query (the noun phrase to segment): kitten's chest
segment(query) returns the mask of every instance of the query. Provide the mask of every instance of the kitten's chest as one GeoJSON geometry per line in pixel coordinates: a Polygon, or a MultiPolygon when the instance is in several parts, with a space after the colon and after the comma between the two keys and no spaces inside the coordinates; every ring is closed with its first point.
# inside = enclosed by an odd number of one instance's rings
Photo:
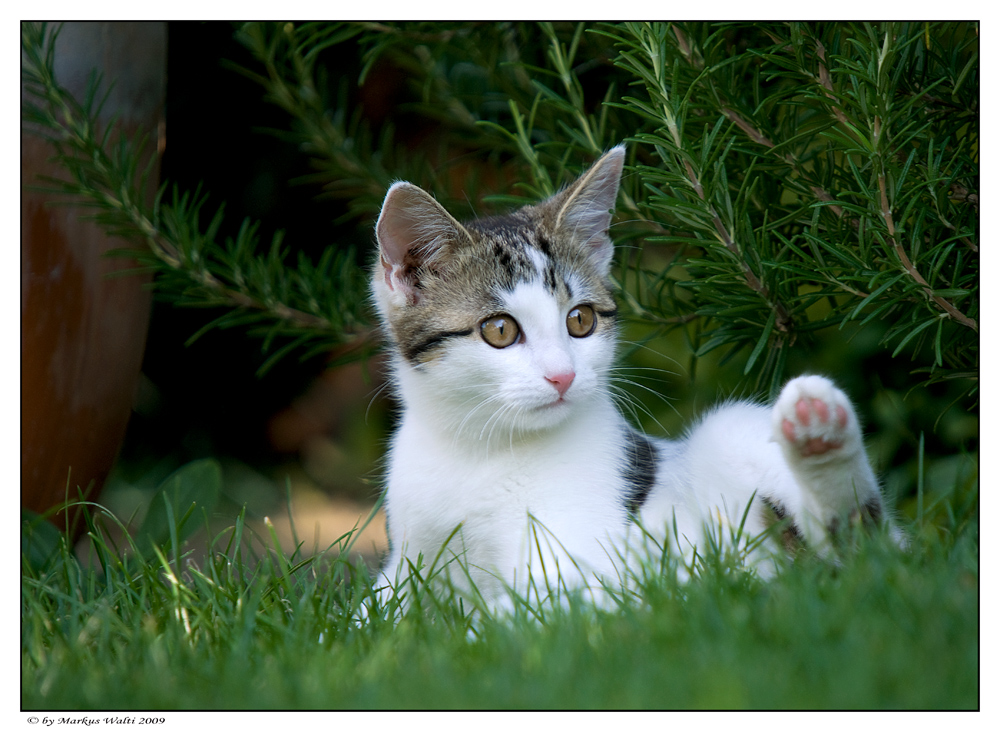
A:
{"type": "Polygon", "coordinates": [[[595,536],[625,524],[625,511],[621,500],[620,447],[609,436],[617,433],[616,413],[597,430],[582,425],[527,442],[488,445],[464,445],[433,435],[416,420],[405,419],[392,445],[387,503],[390,521],[398,521],[392,531],[414,537],[449,533],[461,523],[464,532],[510,544],[523,532],[529,515],[562,540],[571,542],[576,534],[595,536]]]}

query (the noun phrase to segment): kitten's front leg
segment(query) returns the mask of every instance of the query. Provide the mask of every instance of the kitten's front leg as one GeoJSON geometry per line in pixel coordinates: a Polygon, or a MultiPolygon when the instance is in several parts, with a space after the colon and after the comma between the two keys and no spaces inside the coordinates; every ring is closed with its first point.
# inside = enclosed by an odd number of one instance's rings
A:
{"type": "Polygon", "coordinates": [[[830,380],[822,376],[808,375],[791,380],[784,388],[773,409],[772,416],[773,433],[802,492],[802,507],[809,516],[803,519],[812,540],[818,539],[816,523],[834,535],[845,520],[880,521],[885,514],[877,481],[865,453],[862,434],[854,408],[847,396],[830,380]]]}

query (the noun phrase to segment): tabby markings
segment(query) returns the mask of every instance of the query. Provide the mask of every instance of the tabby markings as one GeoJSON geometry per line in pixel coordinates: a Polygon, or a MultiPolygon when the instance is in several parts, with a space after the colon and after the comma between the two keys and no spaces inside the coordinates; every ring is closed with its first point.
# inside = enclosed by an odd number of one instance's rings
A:
{"type": "Polygon", "coordinates": [[[452,338],[469,336],[473,333],[472,329],[455,331],[445,331],[436,333],[415,346],[407,349],[405,356],[411,362],[416,363],[421,355],[437,347],[447,340],[452,338]]]}
{"type": "Polygon", "coordinates": [[[635,516],[641,508],[653,487],[655,482],[657,455],[655,445],[643,435],[626,426],[623,431],[626,440],[625,451],[625,461],[623,467],[623,477],[626,484],[627,492],[625,499],[626,508],[630,515],[635,516]]]}
{"type": "Polygon", "coordinates": [[[782,542],[789,553],[793,553],[805,546],[805,539],[799,527],[788,517],[785,506],[779,501],[765,496],[760,497],[765,506],[764,517],[765,524],[770,525],[777,523],[782,524],[781,533],[782,542]]]}

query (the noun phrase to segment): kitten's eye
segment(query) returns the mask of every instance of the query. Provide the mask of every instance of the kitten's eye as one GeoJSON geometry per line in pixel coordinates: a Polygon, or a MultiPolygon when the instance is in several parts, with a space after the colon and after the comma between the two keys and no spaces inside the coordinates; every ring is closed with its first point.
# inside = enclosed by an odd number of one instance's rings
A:
{"type": "Polygon", "coordinates": [[[588,336],[593,333],[595,328],[597,319],[594,311],[592,307],[588,305],[579,305],[571,310],[567,317],[567,326],[569,334],[574,337],[581,338],[588,336]]]}
{"type": "Polygon", "coordinates": [[[483,339],[490,345],[496,348],[504,348],[516,342],[520,334],[519,326],[513,318],[507,315],[499,315],[482,321],[480,328],[483,339]]]}

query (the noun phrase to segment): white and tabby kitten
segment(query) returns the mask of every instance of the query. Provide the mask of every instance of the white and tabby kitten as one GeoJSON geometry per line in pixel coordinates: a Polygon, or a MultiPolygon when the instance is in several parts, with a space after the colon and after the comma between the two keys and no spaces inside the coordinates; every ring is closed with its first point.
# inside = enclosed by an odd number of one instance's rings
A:
{"type": "Polygon", "coordinates": [[[738,401],[713,410],[680,441],[657,440],[634,431],[616,408],[609,385],[616,342],[616,305],[608,278],[614,248],[607,233],[623,167],[624,147],[614,147],[568,188],[548,200],[501,217],[459,223],[422,189],[403,181],[390,187],[377,224],[379,257],[373,272],[373,294],[391,350],[395,387],[403,408],[400,426],[392,439],[385,496],[390,552],[381,580],[396,587],[421,555],[423,566],[459,560],[447,574],[461,588],[471,581],[489,604],[504,605],[510,588],[522,594],[546,588],[578,588],[621,582],[626,545],[643,534],[630,527],[637,518],[652,539],[688,555],[704,538],[705,526],[738,526],[752,499],[743,533],[754,536],[783,519],[772,544],[823,546],[839,523],[856,517],[879,522],[885,514],[876,479],[866,458],[856,414],[846,395],[824,376],[802,376],[788,383],[773,407],[738,401]]]}

